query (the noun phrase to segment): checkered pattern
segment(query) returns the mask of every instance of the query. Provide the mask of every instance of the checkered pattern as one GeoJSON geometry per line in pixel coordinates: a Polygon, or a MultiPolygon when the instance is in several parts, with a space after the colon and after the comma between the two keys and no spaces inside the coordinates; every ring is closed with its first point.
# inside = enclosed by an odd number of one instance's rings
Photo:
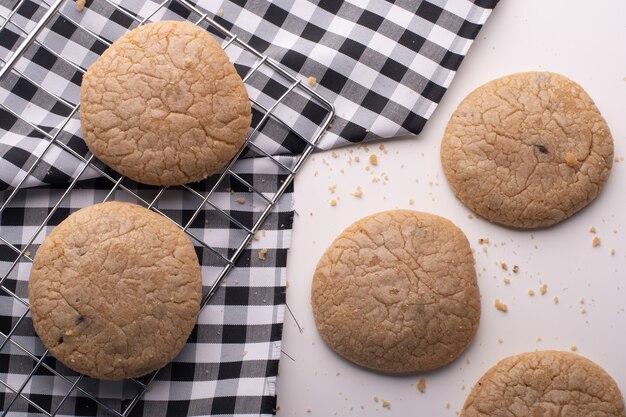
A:
{"type": "MultiPolygon", "coordinates": [[[[290,180],[315,144],[325,149],[362,141],[420,132],[445,92],[468,49],[498,0],[374,0],[369,2],[314,0],[223,0],[151,0],[145,1],[87,0],[87,9],[78,13],[73,2],[66,0],[0,83],[0,191],[0,230],[0,409],[15,417],[30,414],[168,416],[195,415],[272,415],[284,309],[285,264],[293,215],[290,180]],[[26,291],[32,257],[49,230],[78,208],[106,200],[130,201],[153,208],[183,227],[195,243],[202,267],[206,303],[186,347],[176,360],[155,375],[116,383],[98,381],[76,375],[47,355],[31,327],[26,291]],[[113,41],[145,19],[153,21],[166,19],[189,20],[210,31],[223,45],[246,84],[253,106],[253,125],[246,149],[223,174],[189,186],[160,189],[139,185],[121,177],[92,157],[81,138],[78,101],[82,74],[113,41]],[[313,91],[332,101],[337,115],[321,142],[313,141],[328,123],[332,111],[313,91]],[[251,232],[269,212],[256,241],[251,232]],[[263,261],[257,254],[261,248],[269,249],[263,261]],[[227,273],[227,279],[216,287],[216,279],[227,273]]],[[[4,67],[55,0],[0,0],[0,69],[4,67]]]]}

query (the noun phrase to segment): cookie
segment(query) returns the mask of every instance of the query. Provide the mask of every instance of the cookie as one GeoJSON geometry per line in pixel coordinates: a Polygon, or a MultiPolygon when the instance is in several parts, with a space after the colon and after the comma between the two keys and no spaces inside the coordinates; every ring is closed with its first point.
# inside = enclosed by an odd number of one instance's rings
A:
{"type": "Polygon", "coordinates": [[[34,329],[49,352],[69,368],[95,378],[113,380],[142,376],[167,364],[179,353],[194,327],[199,309],[202,286],[199,264],[193,245],[183,231],[164,217],[142,207],[130,203],[108,202],[84,208],[74,213],[54,228],[37,250],[32,267],[28,290],[34,329]]]}
{"type": "Polygon", "coordinates": [[[342,232],[324,253],[318,264],[313,277],[311,301],[316,325],[321,336],[330,347],[346,359],[364,367],[387,373],[404,373],[429,370],[445,365],[458,357],[474,337],[478,327],[480,315],[480,302],[473,256],[467,239],[461,230],[448,220],[431,214],[406,210],[394,210],[375,214],[357,221],[342,232]]]}
{"type": "Polygon", "coordinates": [[[201,180],[220,170],[231,160],[244,144],[251,121],[251,107],[244,84],[227,56],[216,40],[206,31],[188,22],[163,21],[140,26],[115,41],[84,74],[80,93],[81,103],[80,114],[84,139],[90,151],[103,162],[118,172],[138,182],[153,185],[177,185],[201,180]]]}
{"type": "Polygon", "coordinates": [[[455,195],[469,208],[489,221],[517,228],[533,228],[546,227],[565,220],[587,205],[599,194],[608,178],[613,163],[613,139],[606,123],[589,95],[576,83],[561,75],[547,72],[526,72],[507,76],[490,82],[476,89],[463,100],[453,114],[446,128],[441,147],[441,159],[444,172],[455,195]]]}
{"type": "Polygon", "coordinates": [[[586,358],[569,352],[553,351],[539,351],[509,357],[501,361],[485,373],[473,388],[462,409],[461,417],[555,417],[559,416],[576,417],[626,417],[623,398],[614,380],[598,365],[586,358]]]}

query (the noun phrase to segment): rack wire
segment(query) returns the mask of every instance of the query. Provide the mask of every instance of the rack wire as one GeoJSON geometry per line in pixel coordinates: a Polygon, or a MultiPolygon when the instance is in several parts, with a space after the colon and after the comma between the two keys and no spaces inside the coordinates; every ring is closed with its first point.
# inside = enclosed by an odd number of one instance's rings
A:
{"type": "Polygon", "coordinates": [[[85,377],[59,367],[47,351],[39,352],[19,337],[19,328],[27,323],[30,317],[28,300],[19,294],[19,289],[10,288],[11,277],[21,263],[31,263],[41,237],[61,217],[67,214],[65,203],[80,191],[81,180],[94,176],[108,185],[100,201],[119,200],[134,201],[169,218],[190,236],[195,245],[212,257],[211,275],[203,273],[204,289],[202,307],[206,305],[289,187],[298,171],[315,147],[334,115],[334,106],[275,61],[262,54],[225,28],[206,12],[187,0],[167,0],[157,3],[146,2],[140,14],[122,6],[114,0],[96,0],[88,6],[109,7],[133,28],[148,22],[168,18],[186,19],[207,30],[217,38],[235,65],[250,93],[253,110],[253,124],[245,146],[221,173],[207,180],[202,188],[192,185],[167,188],[149,187],[134,183],[109,169],[91,155],[72,129],[78,119],[80,105],[75,94],[55,91],[56,85],[28,74],[21,62],[27,55],[42,51],[51,55],[75,74],[83,75],[87,67],[45,40],[49,38],[41,35],[53,25],[67,25],[80,32],[80,39],[102,50],[114,40],[104,37],[77,18],[74,3],[68,0],[44,2],[33,0],[10,0],[6,15],[0,13],[0,36],[12,41],[8,56],[0,57],[0,82],[12,78],[24,82],[54,102],[55,114],[60,115],[52,128],[31,116],[28,109],[15,109],[0,100],[0,111],[16,119],[46,144],[30,165],[19,182],[0,204],[0,216],[6,213],[28,188],[40,164],[52,155],[74,160],[76,168],[72,181],[60,191],[58,199],[38,226],[30,230],[25,245],[8,236],[0,236],[0,254],[3,260],[12,259],[9,269],[0,271],[0,297],[11,300],[13,311],[20,310],[9,323],[0,324],[0,352],[8,350],[24,358],[24,364],[32,369],[16,383],[9,378],[10,372],[0,369],[0,404],[5,403],[1,416],[8,415],[17,402],[26,402],[28,410],[48,416],[56,415],[70,396],[81,396],[115,416],[126,417],[149,387],[158,371],[143,378],[123,382],[126,399],[123,409],[115,409],[84,386],[85,377]],[[245,162],[256,156],[263,157],[273,168],[282,182],[276,191],[269,192],[251,180],[245,162]],[[202,220],[211,216],[239,231],[235,244],[221,243],[202,232],[202,220]],[[25,387],[36,379],[56,390],[60,400],[55,403],[47,403],[38,396],[26,393],[25,387]],[[241,191],[254,199],[252,216],[238,216],[229,206],[241,191]],[[295,128],[293,110],[301,107],[314,105],[320,118],[295,128]],[[196,207],[184,216],[175,216],[175,210],[168,210],[167,196],[171,193],[196,207]],[[287,158],[276,156],[281,150],[295,152],[295,157],[287,158]],[[272,93],[268,94],[262,87],[272,82],[272,93]],[[35,26],[22,24],[29,19],[36,22],[35,26]]]}

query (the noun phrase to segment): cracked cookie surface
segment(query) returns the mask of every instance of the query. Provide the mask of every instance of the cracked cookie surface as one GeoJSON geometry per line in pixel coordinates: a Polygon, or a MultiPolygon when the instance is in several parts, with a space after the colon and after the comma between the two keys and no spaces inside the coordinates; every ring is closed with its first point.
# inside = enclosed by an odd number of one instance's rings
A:
{"type": "Polygon", "coordinates": [[[239,150],[244,144],[251,121],[251,108],[245,86],[228,57],[215,39],[206,31],[188,22],[163,21],[140,26],[116,40],[88,70],[83,77],[81,88],[81,124],[85,141],[91,152],[114,170],[138,182],[154,185],[173,185],[199,181],[220,170],[239,150]]]}
{"type": "Polygon", "coordinates": [[[36,332],[50,353],[69,368],[95,378],[114,380],[142,376],[167,364],[177,355],[186,342],[196,322],[202,290],[200,268],[194,248],[189,239],[177,226],[160,215],[137,205],[127,203],[109,202],[91,206],[75,212],[53,229],[36,252],[28,287],[33,324],[36,332]]]}
{"type": "Polygon", "coordinates": [[[387,373],[402,373],[430,370],[444,365],[457,358],[475,336],[480,318],[480,299],[473,258],[469,244],[463,232],[447,219],[427,213],[405,210],[393,210],[377,213],[359,220],[343,231],[325,252],[318,264],[313,278],[311,299],[316,325],[321,336],[330,347],[345,358],[361,366],[387,373]]]}
{"type": "Polygon", "coordinates": [[[561,75],[547,72],[528,72],[510,75],[490,82],[471,92],[460,104],[453,114],[445,131],[441,147],[441,159],[445,175],[455,195],[469,208],[489,221],[518,228],[547,227],[568,218],[591,202],[602,189],[609,175],[613,160],[613,139],[606,123],[590,97],[578,84],[561,75]]]}
{"type": "Polygon", "coordinates": [[[509,357],[501,361],[485,373],[473,388],[462,409],[461,417],[626,417],[623,399],[618,387],[612,377],[599,366],[588,359],[572,353],[556,351],[538,351],[509,357]]]}

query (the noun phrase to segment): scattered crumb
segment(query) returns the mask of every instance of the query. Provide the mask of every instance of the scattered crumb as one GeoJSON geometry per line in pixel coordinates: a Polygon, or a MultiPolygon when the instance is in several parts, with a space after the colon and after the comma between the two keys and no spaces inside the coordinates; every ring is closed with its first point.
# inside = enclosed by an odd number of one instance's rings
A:
{"type": "Polygon", "coordinates": [[[331,156],[331,157],[336,159],[337,158],[340,156],[334,151],[332,151],[331,156]]]}
{"type": "Polygon", "coordinates": [[[307,408],[306,411],[307,413],[311,413],[313,411],[309,408],[307,408]]]}
{"type": "Polygon", "coordinates": [[[221,8],[219,9],[218,10],[217,14],[219,17],[223,17],[224,13],[223,9],[221,8]]]}
{"type": "Polygon", "coordinates": [[[378,163],[377,155],[376,154],[372,154],[369,156],[369,160],[370,164],[376,166],[378,163]]]}
{"type": "Polygon", "coordinates": [[[571,347],[570,345],[570,349],[572,352],[576,352],[578,349],[577,345],[572,345],[571,347]]]}
{"type": "Polygon", "coordinates": [[[389,409],[391,407],[391,403],[388,401],[383,399],[382,402],[382,407],[385,408],[389,409]]]}
{"type": "Polygon", "coordinates": [[[514,265],[512,269],[512,270],[514,273],[518,273],[519,271],[519,267],[518,265],[514,265]]]}
{"type": "Polygon", "coordinates": [[[256,241],[259,241],[260,239],[259,232],[256,232],[254,235],[253,239],[256,241]]]}
{"type": "MultiPolygon", "coordinates": [[[[611,248],[610,253],[611,255],[615,255],[616,253],[616,252],[615,248],[611,248]]],[[[28,254],[27,256],[29,256],[28,254]]]]}
{"type": "MultiPolygon", "coordinates": [[[[29,257],[31,256],[31,252],[30,250],[26,250],[24,254],[25,256],[29,257]]],[[[614,253],[614,248],[613,251],[614,253]]],[[[612,254],[614,254],[613,252],[612,254]]]]}
{"type": "Polygon", "coordinates": [[[497,340],[499,344],[502,344],[503,342],[503,338],[498,338],[498,340],[497,340]]]}
{"type": "Polygon", "coordinates": [[[495,308],[500,311],[505,312],[509,311],[508,310],[508,308],[507,304],[503,303],[500,299],[496,299],[495,302],[495,308]]]}
{"type": "Polygon", "coordinates": [[[528,295],[532,297],[533,296],[535,295],[535,291],[531,289],[528,290],[528,295]]]}
{"type": "Polygon", "coordinates": [[[426,388],[426,382],[424,377],[420,377],[417,384],[417,389],[422,393],[424,393],[426,388]]]}
{"type": "Polygon", "coordinates": [[[259,250],[258,255],[258,259],[260,260],[264,260],[266,259],[266,255],[269,249],[263,248],[259,250]]]}
{"type": "Polygon", "coordinates": [[[358,163],[360,162],[360,158],[357,154],[354,158],[354,161],[358,163]]]}
{"type": "Polygon", "coordinates": [[[593,226],[591,226],[589,230],[589,232],[595,234],[596,232],[596,228],[593,226]]]}
{"type": "Polygon", "coordinates": [[[473,219],[474,217],[474,215],[470,213],[470,214],[467,215],[468,220],[469,219],[473,219]]]}
{"type": "Polygon", "coordinates": [[[554,304],[558,304],[559,302],[559,298],[558,296],[554,296],[553,299],[554,304]]]}
{"type": "Polygon", "coordinates": [[[245,197],[240,197],[235,200],[240,204],[243,205],[246,201],[245,197]]]}
{"type": "Polygon", "coordinates": [[[361,198],[363,193],[361,187],[359,186],[358,185],[356,189],[352,194],[353,196],[357,198],[361,198]]]}
{"type": "Polygon", "coordinates": [[[336,199],[331,199],[329,202],[330,206],[334,207],[335,205],[336,207],[337,203],[336,199]]]}
{"type": "Polygon", "coordinates": [[[537,342],[541,342],[542,340],[542,338],[541,337],[537,337],[536,340],[537,342]]]}
{"type": "Polygon", "coordinates": [[[584,305],[585,303],[584,297],[580,297],[579,302],[582,306],[583,303],[584,305]]]}
{"type": "Polygon", "coordinates": [[[511,281],[510,280],[508,277],[504,277],[503,282],[505,283],[503,284],[509,285],[511,281]]]}
{"type": "Polygon", "coordinates": [[[508,271],[508,265],[506,263],[502,262],[500,265],[502,269],[506,271],[507,269],[508,271]]]}
{"type": "Polygon", "coordinates": [[[450,406],[450,402],[446,402],[446,408],[449,409],[451,405],[450,406]]]}
{"type": "Polygon", "coordinates": [[[546,283],[542,283],[540,287],[540,291],[541,295],[545,295],[547,293],[547,289],[548,287],[546,283]]]}
{"type": "Polygon", "coordinates": [[[489,244],[489,238],[479,238],[478,241],[478,243],[482,245],[485,244],[489,244]]]}
{"type": "Polygon", "coordinates": [[[379,402],[379,398],[376,396],[373,397],[374,402],[379,402]]]}
{"type": "Polygon", "coordinates": [[[243,357],[247,356],[248,352],[249,351],[243,351],[242,354],[243,357]]]}
{"type": "Polygon", "coordinates": [[[583,315],[587,313],[587,310],[584,308],[583,307],[580,311],[581,312],[579,313],[583,315]]]}
{"type": "Polygon", "coordinates": [[[316,85],[317,83],[317,78],[313,76],[309,76],[307,80],[308,85],[312,87],[316,85]]]}
{"type": "Polygon", "coordinates": [[[566,155],[565,160],[566,164],[571,167],[575,167],[577,165],[578,161],[576,157],[573,153],[569,152],[566,155]]]}
{"type": "Polygon", "coordinates": [[[76,0],[76,9],[78,12],[82,12],[84,9],[86,5],[86,0],[76,0]]]}
{"type": "Polygon", "coordinates": [[[414,205],[415,201],[413,199],[409,199],[408,204],[410,205],[414,205]]]}
{"type": "Polygon", "coordinates": [[[601,241],[599,237],[597,236],[595,236],[592,241],[592,246],[595,247],[600,246],[601,241]]]}
{"type": "Polygon", "coordinates": [[[336,191],[337,186],[335,185],[330,185],[328,188],[330,192],[334,194],[336,191]]]}

